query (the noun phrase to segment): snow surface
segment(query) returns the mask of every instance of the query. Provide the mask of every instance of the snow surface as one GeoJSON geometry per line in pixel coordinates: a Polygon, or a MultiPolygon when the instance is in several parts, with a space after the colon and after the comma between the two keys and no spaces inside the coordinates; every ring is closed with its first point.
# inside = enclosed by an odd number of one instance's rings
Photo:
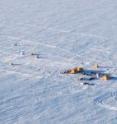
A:
{"type": "Polygon", "coordinates": [[[117,124],[117,54],[117,0],[0,0],[0,124],[117,124]],[[96,84],[93,86],[83,86],[78,80],[78,75],[64,75],[60,73],[66,69],[77,66],[84,66],[85,68],[89,68],[96,63],[108,68],[101,68],[101,69],[112,73],[115,77],[115,79],[107,81],[97,80],[90,82],[96,84]],[[31,56],[31,53],[35,53],[40,54],[40,58],[36,58],[36,56],[31,56]],[[12,63],[16,65],[11,65],[12,63]]]}

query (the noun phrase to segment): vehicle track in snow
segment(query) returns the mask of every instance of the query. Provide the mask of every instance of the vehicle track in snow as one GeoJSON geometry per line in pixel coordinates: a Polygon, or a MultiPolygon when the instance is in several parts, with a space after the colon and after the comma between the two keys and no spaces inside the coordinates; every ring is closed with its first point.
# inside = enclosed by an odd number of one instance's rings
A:
{"type": "Polygon", "coordinates": [[[117,91],[109,91],[111,92],[106,92],[106,93],[100,96],[99,96],[95,99],[94,100],[95,103],[99,106],[106,109],[114,111],[117,111],[117,91]]]}

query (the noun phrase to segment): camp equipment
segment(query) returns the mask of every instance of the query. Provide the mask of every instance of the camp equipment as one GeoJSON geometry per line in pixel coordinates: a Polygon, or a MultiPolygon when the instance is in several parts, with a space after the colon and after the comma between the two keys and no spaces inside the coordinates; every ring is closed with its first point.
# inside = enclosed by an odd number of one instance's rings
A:
{"type": "Polygon", "coordinates": [[[104,74],[100,79],[105,81],[110,79],[110,75],[108,74],[104,74]]]}
{"type": "Polygon", "coordinates": [[[83,71],[83,68],[81,67],[75,67],[75,68],[67,70],[68,71],[64,71],[66,72],[64,73],[73,74],[79,73],[83,71]]]}

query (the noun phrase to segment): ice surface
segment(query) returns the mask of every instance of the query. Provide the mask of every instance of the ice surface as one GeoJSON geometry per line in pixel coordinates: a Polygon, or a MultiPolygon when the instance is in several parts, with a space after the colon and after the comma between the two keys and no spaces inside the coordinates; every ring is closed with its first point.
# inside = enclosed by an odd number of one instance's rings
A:
{"type": "Polygon", "coordinates": [[[67,69],[78,65],[88,68],[97,63],[104,67],[101,69],[111,72],[116,78],[117,74],[117,22],[117,1],[107,0],[0,0],[0,74],[0,124],[117,124],[117,79],[110,80],[106,82],[99,80],[93,81],[94,86],[83,86],[78,80],[78,75],[64,75],[60,73],[67,69]],[[39,58],[31,55],[32,53],[39,54],[39,58]],[[23,50],[24,54],[21,54],[23,50]]]}

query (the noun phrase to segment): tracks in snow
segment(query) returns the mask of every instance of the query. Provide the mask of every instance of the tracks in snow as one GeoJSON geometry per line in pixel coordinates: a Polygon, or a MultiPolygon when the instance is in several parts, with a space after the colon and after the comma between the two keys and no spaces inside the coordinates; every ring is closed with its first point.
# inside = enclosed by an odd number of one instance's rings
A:
{"type": "Polygon", "coordinates": [[[103,107],[103,108],[115,111],[117,111],[117,91],[110,91],[112,92],[108,92],[98,97],[94,100],[95,103],[101,107],[103,107]]]}

